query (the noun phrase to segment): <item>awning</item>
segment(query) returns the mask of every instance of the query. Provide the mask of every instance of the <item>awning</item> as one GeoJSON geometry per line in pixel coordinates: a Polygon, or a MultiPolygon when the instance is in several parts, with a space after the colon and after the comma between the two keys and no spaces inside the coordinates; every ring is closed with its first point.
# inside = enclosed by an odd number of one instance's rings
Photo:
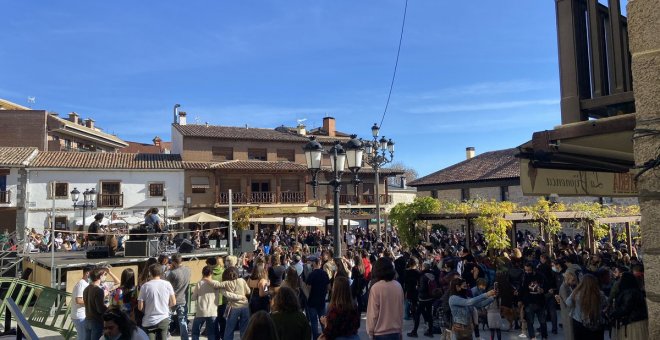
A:
{"type": "Polygon", "coordinates": [[[630,170],[634,167],[633,144],[633,132],[636,121],[635,113],[618,116],[562,125],[550,130],[535,132],[531,141],[519,147],[521,162],[521,186],[525,195],[544,195],[557,194],[565,196],[594,196],[609,197],[614,196],[633,197],[637,196],[637,189],[633,179],[635,172],[630,170]]]}
{"type": "Polygon", "coordinates": [[[210,187],[209,178],[207,177],[190,177],[191,183],[192,188],[199,189],[209,189],[210,187]]]}

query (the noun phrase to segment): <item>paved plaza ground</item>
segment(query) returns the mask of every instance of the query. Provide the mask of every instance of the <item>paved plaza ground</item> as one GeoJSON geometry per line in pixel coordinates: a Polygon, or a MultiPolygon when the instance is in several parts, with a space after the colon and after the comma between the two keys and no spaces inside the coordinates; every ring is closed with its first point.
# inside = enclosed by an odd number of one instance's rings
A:
{"type": "MultiPolygon", "coordinates": [[[[411,338],[404,335],[411,330],[413,326],[413,321],[409,320],[404,320],[404,334],[403,339],[432,339],[421,334],[425,331],[424,326],[420,326],[418,338],[411,338]]],[[[41,340],[51,340],[62,339],[62,337],[55,333],[39,329],[35,330],[41,340]]],[[[528,338],[524,337],[520,337],[520,330],[510,332],[502,332],[502,339],[511,340],[515,339],[519,340],[528,338]]],[[[363,319],[361,323],[361,327],[359,333],[360,339],[368,339],[365,328],[366,321],[363,313],[363,319]]],[[[561,327],[557,335],[549,334],[549,340],[559,340],[564,338],[561,327]]],[[[481,337],[483,339],[490,339],[490,332],[486,330],[482,332],[481,337]]],[[[240,335],[237,331],[234,336],[234,340],[240,340],[240,335]]],[[[179,340],[180,336],[174,336],[169,338],[172,340],[179,340]]],[[[434,334],[433,339],[440,339],[440,334],[434,334]]],[[[605,339],[609,339],[606,332],[605,339]]],[[[537,339],[541,339],[539,334],[537,339]]],[[[5,339],[13,339],[8,337],[5,339]]],[[[2,336],[0,340],[4,339],[2,336]]]]}

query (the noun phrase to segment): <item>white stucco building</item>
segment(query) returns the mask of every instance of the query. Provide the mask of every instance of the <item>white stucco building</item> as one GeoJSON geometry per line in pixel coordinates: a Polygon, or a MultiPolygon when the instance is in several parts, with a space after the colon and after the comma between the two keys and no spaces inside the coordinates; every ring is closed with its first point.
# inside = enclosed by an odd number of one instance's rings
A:
{"type": "Polygon", "coordinates": [[[109,219],[119,219],[131,216],[141,217],[149,209],[156,206],[162,215],[167,208],[167,218],[181,216],[184,203],[183,184],[184,172],[180,156],[169,154],[90,153],[72,152],[39,152],[26,169],[26,182],[25,227],[39,230],[49,226],[54,204],[56,229],[76,230],[83,225],[83,210],[81,206],[84,191],[94,189],[97,193],[93,206],[85,209],[85,228],[92,222],[94,214],[103,213],[109,219]],[[80,192],[78,206],[74,209],[71,192],[75,188],[80,192]]]}
{"type": "Polygon", "coordinates": [[[17,218],[23,205],[25,173],[24,169],[29,162],[37,156],[37,148],[31,147],[0,147],[0,232],[13,232],[17,223],[17,218]]]}

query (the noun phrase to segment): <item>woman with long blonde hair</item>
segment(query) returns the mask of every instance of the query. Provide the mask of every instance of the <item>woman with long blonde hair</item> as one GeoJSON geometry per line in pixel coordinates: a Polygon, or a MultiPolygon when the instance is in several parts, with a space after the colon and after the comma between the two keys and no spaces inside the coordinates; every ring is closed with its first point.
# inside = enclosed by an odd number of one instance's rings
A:
{"type": "Polygon", "coordinates": [[[573,334],[575,339],[584,339],[595,340],[604,338],[604,330],[605,326],[602,322],[607,304],[607,298],[600,289],[598,278],[590,274],[586,274],[571,294],[565,301],[566,306],[572,308],[571,313],[573,328],[573,334]]]}

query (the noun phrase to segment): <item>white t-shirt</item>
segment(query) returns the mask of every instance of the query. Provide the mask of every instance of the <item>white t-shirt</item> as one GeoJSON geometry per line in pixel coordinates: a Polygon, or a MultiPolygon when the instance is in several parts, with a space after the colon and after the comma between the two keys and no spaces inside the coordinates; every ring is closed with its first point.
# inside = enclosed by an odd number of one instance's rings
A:
{"type": "Polygon", "coordinates": [[[143,310],[144,314],[142,325],[144,327],[154,326],[165,319],[169,319],[170,313],[169,301],[171,296],[175,294],[171,283],[165,280],[158,279],[156,280],[150,280],[142,286],[139,293],[138,301],[144,301],[144,306],[143,310]]]}
{"type": "Polygon", "coordinates": [[[78,320],[84,320],[86,317],[84,304],[80,304],[76,303],[76,298],[78,297],[82,298],[84,289],[90,284],[86,280],[82,279],[74,286],[72,293],[71,312],[71,318],[78,320]]]}

